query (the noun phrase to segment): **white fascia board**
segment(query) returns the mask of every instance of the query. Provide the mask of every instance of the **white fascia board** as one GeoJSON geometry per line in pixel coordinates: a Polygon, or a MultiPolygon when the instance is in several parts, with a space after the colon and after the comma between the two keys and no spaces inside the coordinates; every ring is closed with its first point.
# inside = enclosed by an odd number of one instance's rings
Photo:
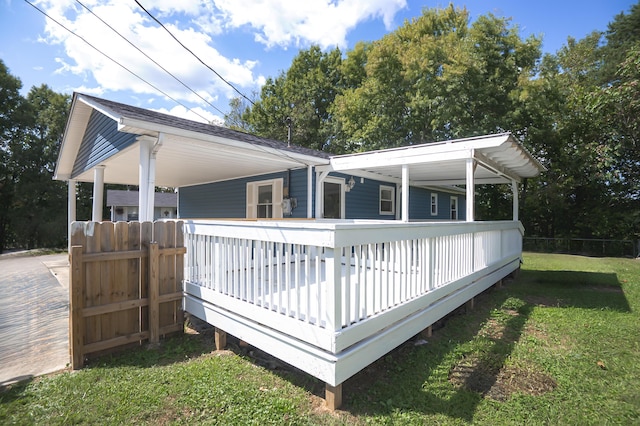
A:
{"type": "Polygon", "coordinates": [[[70,180],[76,157],[78,152],[92,111],[91,107],[82,104],[78,104],[77,99],[74,99],[65,129],[53,177],[54,180],[70,180]]]}
{"type": "Polygon", "coordinates": [[[414,150],[408,150],[392,152],[381,151],[372,153],[365,155],[359,154],[347,157],[331,157],[331,165],[334,171],[352,170],[359,169],[369,169],[377,167],[383,167],[419,164],[424,164],[437,162],[439,163],[464,159],[471,158],[473,152],[468,149],[463,150],[439,152],[428,152],[432,150],[417,148],[414,150]]]}
{"type": "Polygon", "coordinates": [[[271,147],[225,138],[219,136],[203,134],[199,132],[186,130],[166,125],[154,123],[150,123],[146,121],[122,117],[119,121],[118,129],[130,128],[134,133],[155,135],[161,132],[170,135],[207,142],[213,142],[218,144],[266,153],[282,158],[288,158],[297,163],[307,165],[328,164],[329,160],[323,158],[302,154],[296,152],[277,149],[271,147]]]}
{"type": "Polygon", "coordinates": [[[122,117],[120,115],[116,114],[111,110],[105,107],[100,103],[86,97],[82,95],[78,95],[78,100],[89,106],[93,109],[96,110],[112,119],[118,123],[122,117]]]}
{"type": "Polygon", "coordinates": [[[451,152],[468,151],[474,149],[481,149],[498,147],[513,137],[509,133],[469,138],[440,142],[386,149],[375,151],[344,155],[332,157],[332,160],[336,160],[346,158],[369,157],[373,154],[381,154],[388,159],[400,158],[410,156],[426,154],[436,154],[446,152],[451,152]]]}
{"type": "MultiPolygon", "coordinates": [[[[437,180],[415,180],[414,182],[416,186],[447,186],[462,185],[466,185],[466,179],[453,179],[437,180]]],[[[474,180],[476,185],[481,184],[498,184],[509,183],[512,181],[503,177],[495,176],[497,177],[491,177],[481,178],[475,177],[474,180]]]]}

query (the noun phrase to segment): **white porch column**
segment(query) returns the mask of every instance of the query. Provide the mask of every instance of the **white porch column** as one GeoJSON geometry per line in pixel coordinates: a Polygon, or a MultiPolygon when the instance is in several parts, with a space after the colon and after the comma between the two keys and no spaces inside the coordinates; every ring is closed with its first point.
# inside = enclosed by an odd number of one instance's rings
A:
{"type": "Polygon", "coordinates": [[[518,186],[517,181],[513,180],[512,180],[511,184],[513,197],[513,221],[518,221],[519,219],[519,205],[518,190],[518,186]]]}
{"type": "Polygon", "coordinates": [[[104,172],[105,166],[97,166],[94,170],[93,202],[92,209],[92,221],[99,222],[103,220],[102,216],[103,212],[104,186],[104,172]]]}
{"type": "Polygon", "coordinates": [[[409,167],[407,164],[403,164],[402,167],[402,222],[409,222],[409,167]]]}
{"type": "Polygon", "coordinates": [[[148,191],[147,196],[146,217],[139,220],[150,221],[154,221],[155,191],[155,174],[156,158],[155,151],[152,151],[149,160],[149,169],[147,191],[148,191]]]}
{"type": "Polygon", "coordinates": [[[307,169],[307,218],[313,218],[313,166],[308,164],[307,169]]]}
{"type": "Polygon", "coordinates": [[[319,219],[323,217],[323,210],[322,212],[323,206],[322,197],[323,193],[322,189],[325,178],[327,177],[329,173],[328,170],[320,173],[316,171],[316,191],[315,198],[316,202],[315,209],[315,219],[319,219]]]}
{"type": "Polygon", "coordinates": [[[76,181],[71,178],[68,182],[68,250],[72,249],[71,248],[71,225],[76,219],[76,208],[77,196],[76,181]]]}
{"type": "Polygon", "coordinates": [[[477,163],[473,156],[473,150],[471,153],[471,157],[466,159],[466,222],[475,222],[475,211],[474,207],[475,203],[475,187],[474,174],[477,163]]]}
{"type": "Polygon", "coordinates": [[[138,219],[140,222],[147,221],[148,213],[149,183],[150,161],[153,142],[150,138],[140,138],[139,143],[140,147],[139,166],[139,201],[138,205],[139,209],[138,214],[138,219]]]}

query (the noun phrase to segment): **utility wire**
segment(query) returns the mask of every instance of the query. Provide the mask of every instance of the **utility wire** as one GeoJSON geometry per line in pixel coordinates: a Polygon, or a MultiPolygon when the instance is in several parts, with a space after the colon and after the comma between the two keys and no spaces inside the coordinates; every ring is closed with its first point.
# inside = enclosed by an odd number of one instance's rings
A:
{"type": "Polygon", "coordinates": [[[207,100],[202,96],[188,86],[176,76],[166,69],[143,51],[128,39],[97,15],[90,9],[78,0],[76,0],[77,3],[98,19],[124,40],[141,53],[147,58],[181,84],[187,89],[193,93],[201,99],[212,108],[219,112],[220,114],[225,115],[225,113],[207,100]]]}
{"type": "Polygon", "coordinates": [[[236,92],[242,97],[255,106],[255,103],[249,98],[237,89],[233,84],[228,81],[210,66],[201,59],[192,51],[176,38],[165,26],[162,22],[161,22],[146,9],[142,6],[138,0],[134,0],[137,5],[152,19],[166,31],[169,35],[202,64],[210,70],[224,82],[232,88],[236,92]]]}
{"type": "Polygon", "coordinates": [[[168,98],[197,115],[208,123],[210,120],[203,116],[172,97],[159,88],[138,75],[94,46],[84,38],[71,30],[50,16],[44,11],[39,8],[28,0],[23,0],[28,4],[48,18],[71,34],[77,37],[89,46],[125,70],[151,87],[168,98]]]}

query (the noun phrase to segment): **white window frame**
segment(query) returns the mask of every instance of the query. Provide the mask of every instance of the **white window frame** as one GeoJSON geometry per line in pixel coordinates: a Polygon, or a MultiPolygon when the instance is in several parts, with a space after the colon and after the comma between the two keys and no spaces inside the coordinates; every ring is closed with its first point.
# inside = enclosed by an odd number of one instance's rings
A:
{"type": "Polygon", "coordinates": [[[430,196],[430,212],[431,216],[437,216],[438,214],[438,193],[431,193],[430,196]]]}
{"type": "Polygon", "coordinates": [[[459,210],[458,197],[456,196],[451,196],[450,199],[450,216],[451,220],[458,220],[459,218],[459,210]]]}
{"type": "Polygon", "coordinates": [[[247,182],[246,187],[246,218],[251,219],[256,219],[258,211],[258,195],[260,187],[271,185],[273,198],[270,204],[272,214],[271,218],[276,219],[283,219],[283,213],[282,205],[283,197],[283,178],[266,180],[247,182]]]}
{"type": "Polygon", "coordinates": [[[395,215],[395,211],[396,201],[395,192],[396,188],[394,186],[380,185],[379,190],[379,215],[395,215]],[[391,203],[391,209],[390,211],[382,209],[382,201],[386,201],[391,203]],[[383,199],[383,191],[390,191],[391,195],[389,199],[383,199]]]}

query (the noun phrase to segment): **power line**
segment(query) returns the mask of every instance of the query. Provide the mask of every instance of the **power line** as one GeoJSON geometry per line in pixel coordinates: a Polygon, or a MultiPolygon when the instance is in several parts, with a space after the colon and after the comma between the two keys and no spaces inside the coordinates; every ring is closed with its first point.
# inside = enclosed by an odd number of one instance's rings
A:
{"type": "Polygon", "coordinates": [[[128,39],[97,15],[90,9],[78,0],[76,0],[77,3],[98,19],[105,25],[118,35],[125,41],[141,53],[147,58],[160,68],[193,93],[201,99],[207,104],[214,109],[223,115],[225,115],[225,113],[207,100],[202,96],[188,86],[176,76],[166,69],[143,51],[128,39]]]}
{"type": "Polygon", "coordinates": [[[245,95],[236,88],[233,84],[228,81],[210,66],[201,59],[192,51],[181,42],[166,28],[162,22],[161,22],[146,9],[142,6],[138,0],[134,0],[139,7],[152,19],[166,31],[169,35],[202,64],[210,70],[224,82],[232,88],[236,92],[254,106],[255,106],[255,103],[245,95]]]}
{"type": "Polygon", "coordinates": [[[71,30],[50,16],[44,11],[39,8],[28,0],[23,0],[28,4],[48,18],[71,34],[77,37],[89,46],[105,57],[113,62],[160,93],[182,106],[189,111],[190,111],[202,118],[206,122],[210,122],[207,118],[198,113],[172,97],[159,88],[138,75],[94,46],[84,38],[71,30]]]}

